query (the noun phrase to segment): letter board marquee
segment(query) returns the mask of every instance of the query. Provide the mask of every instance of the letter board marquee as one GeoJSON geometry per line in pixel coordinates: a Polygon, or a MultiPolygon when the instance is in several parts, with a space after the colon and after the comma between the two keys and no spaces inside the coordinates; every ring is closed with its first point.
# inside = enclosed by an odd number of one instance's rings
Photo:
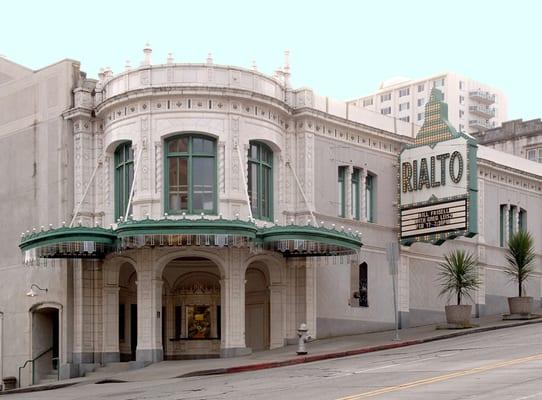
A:
{"type": "Polygon", "coordinates": [[[415,144],[404,149],[400,154],[399,171],[400,229],[400,240],[403,245],[410,245],[417,241],[441,244],[446,240],[459,236],[473,237],[477,232],[477,209],[476,142],[472,137],[456,131],[447,120],[447,105],[442,102],[442,93],[433,88],[430,99],[425,108],[425,120],[416,138],[415,144]]]}

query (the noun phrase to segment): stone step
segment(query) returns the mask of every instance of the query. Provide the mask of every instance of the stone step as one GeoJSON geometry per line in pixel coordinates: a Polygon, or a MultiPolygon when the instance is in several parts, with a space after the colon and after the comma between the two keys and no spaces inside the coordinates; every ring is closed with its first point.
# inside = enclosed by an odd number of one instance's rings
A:
{"type": "Polygon", "coordinates": [[[135,362],[116,362],[112,363],[109,363],[104,366],[96,368],[93,372],[87,372],[84,377],[92,377],[96,378],[101,377],[108,376],[134,369],[141,367],[135,362]]]}

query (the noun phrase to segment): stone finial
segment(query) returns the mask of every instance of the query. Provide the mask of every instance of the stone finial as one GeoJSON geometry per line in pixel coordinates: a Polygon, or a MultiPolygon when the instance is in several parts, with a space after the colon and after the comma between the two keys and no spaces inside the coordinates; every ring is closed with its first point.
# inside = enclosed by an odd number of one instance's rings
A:
{"type": "Polygon", "coordinates": [[[167,60],[167,64],[173,64],[174,62],[174,60],[173,53],[169,52],[171,53],[168,53],[167,60]]]}
{"type": "Polygon", "coordinates": [[[144,49],[143,47],[144,58],[141,64],[146,66],[151,65],[151,60],[152,48],[151,48],[149,43],[147,42],[145,45],[144,49]]]}
{"type": "Polygon", "coordinates": [[[209,52],[206,60],[207,64],[213,64],[213,59],[212,54],[213,53],[209,52]]]}
{"type": "Polygon", "coordinates": [[[284,73],[288,73],[290,72],[289,55],[290,54],[289,50],[285,50],[284,53],[284,65],[283,67],[284,73]]]}
{"type": "Polygon", "coordinates": [[[131,69],[131,65],[130,60],[126,60],[125,65],[125,71],[130,71],[131,69]]]}
{"type": "Polygon", "coordinates": [[[105,68],[103,72],[104,74],[104,76],[107,80],[107,78],[111,78],[113,76],[113,72],[111,68],[111,66],[110,68],[109,66],[105,68]]]}
{"type": "Polygon", "coordinates": [[[252,63],[252,69],[253,71],[257,71],[258,70],[257,67],[256,60],[253,60],[252,63]]]}
{"type": "Polygon", "coordinates": [[[103,81],[105,77],[105,70],[104,68],[100,68],[100,70],[98,74],[98,77],[100,81],[103,81]]]}
{"type": "Polygon", "coordinates": [[[283,69],[284,83],[286,87],[290,87],[290,71],[289,54],[290,54],[289,50],[285,50],[284,53],[284,64],[283,69]]]}

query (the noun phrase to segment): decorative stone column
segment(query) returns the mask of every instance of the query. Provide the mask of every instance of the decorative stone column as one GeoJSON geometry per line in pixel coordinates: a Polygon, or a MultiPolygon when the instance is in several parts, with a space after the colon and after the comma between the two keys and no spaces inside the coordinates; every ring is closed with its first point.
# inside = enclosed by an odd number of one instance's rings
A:
{"type": "MultiPolygon", "coordinates": [[[[305,258],[305,307],[306,315],[305,322],[307,326],[309,334],[315,339],[317,336],[316,326],[317,310],[317,301],[316,297],[317,285],[317,277],[316,260],[309,258],[305,258]]],[[[348,170],[352,170],[351,166],[348,170]]]]}
{"type": "Polygon", "coordinates": [[[73,276],[74,282],[74,319],[73,342],[73,362],[76,364],[83,364],[100,362],[99,355],[101,347],[102,327],[101,303],[98,299],[101,295],[102,286],[101,277],[101,268],[90,261],[74,260],[73,263],[74,272],[73,276]]]}
{"type": "Polygon", "coordinates": [[[139,362],[157,362],[163,360],[163,354],[161,328],[161,311],[162,289],[163,281],[154,276],[153,264],[150,250],[139,250],[137,260],[137,289],[138,319],[137,324],[138,332],[136,354],[136,360],[139,362]]]}
{"type": "Polygon", "coordinates": [[[228,262],[224,278],[220,280],[221,288],[221,314],[222,325],[221,344],[221,357],[231,357],[249,354],[250,350],[246,348],[245,335],[245,291],[244,274],[242,274],[241,250],[233,248],[228,251],[228,262]]]}

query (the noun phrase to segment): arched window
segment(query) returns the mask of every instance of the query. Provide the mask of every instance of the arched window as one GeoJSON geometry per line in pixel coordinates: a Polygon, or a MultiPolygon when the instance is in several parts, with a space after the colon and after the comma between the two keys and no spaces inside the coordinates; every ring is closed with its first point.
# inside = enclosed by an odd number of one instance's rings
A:
{"type": "Polygon", "coordinates": [[[169,213],[183,213],[196,214],[202,212],[212,214],[216,213],[216,140],[199,135],[183,135],[170,138],[165,142],[165,211],[169,213]]]}
{"type": "Polygon", "coordinates": [[[368,307],[368,266],[366,262],[364,262],[359,265],[358,286],[359,294],[359,307],[368,307]]]}
{"type": "MultiPolygon", "coordinates": [[[[114,157],[115,169],[115,219],[125,215],[133,182],[134,172],[134,155],[131,142],[126,142],[121,144],[116,148],[114,157]]],[[[129,215],[131,212],[131,208],[130,206],[129,215]]]]}
{"type": "Polygon", "coordinates": [[[273,176],[272,171],[273,157],[273,153],[269,147],[262,143],[256,142],[251,142],[248,161],[248,191],[253,217],[259,219],[272,220],[273,216],[273,176]]]}

